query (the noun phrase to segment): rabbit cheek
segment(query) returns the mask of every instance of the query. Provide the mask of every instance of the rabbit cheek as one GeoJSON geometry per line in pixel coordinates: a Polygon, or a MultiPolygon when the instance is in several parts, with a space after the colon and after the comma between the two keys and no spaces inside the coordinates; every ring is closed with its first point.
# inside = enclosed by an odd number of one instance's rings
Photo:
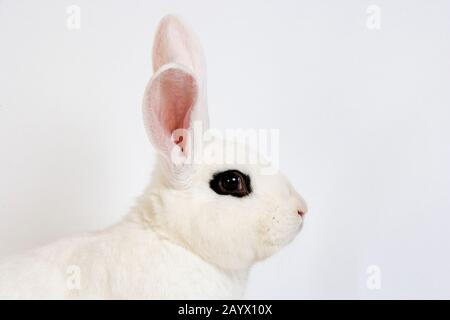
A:
{"type": "Polygon", "coordinates": [[[260,223],[259,232],[261,240],[260,257],[265,258],[275,253],[284,246],[292,241],[301,229],[302,222],[298,215],[292,213],[291,210],[284,205],[274,205],[270,206],[267,206],[260,223]]]}

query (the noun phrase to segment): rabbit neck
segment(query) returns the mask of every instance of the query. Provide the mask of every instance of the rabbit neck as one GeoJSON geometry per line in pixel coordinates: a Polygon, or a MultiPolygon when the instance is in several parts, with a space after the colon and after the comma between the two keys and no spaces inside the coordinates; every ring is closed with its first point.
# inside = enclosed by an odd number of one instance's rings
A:
{"type": "Polygon", "coordinates": [[[249,269],[234,270],[222,268],[204,259],[193,251],[181,241],[157,225],[152,217],[153,213],[145,211],[148,204],[142,204],[135,207],[125,219],[118,225],[119,229],[128,230],[130,237],[148,239],[147,257],[141,259],[148,262],[149,266],[140,266],[151,271],[158,280],[158,284],[163,286],[167,283],[178,282],[179,290],[161,290],[166,294],[171,294],[171,296],[154,296],[158,298],[168,298],[172,299],[187,298],[230,299],[239,299],[243,297],[248,277],[249,269]]]}

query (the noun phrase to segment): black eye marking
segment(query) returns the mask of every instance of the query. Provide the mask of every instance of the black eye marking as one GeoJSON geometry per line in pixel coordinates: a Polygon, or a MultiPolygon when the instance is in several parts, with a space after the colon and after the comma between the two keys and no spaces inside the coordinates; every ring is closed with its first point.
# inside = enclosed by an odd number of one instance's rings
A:
{"type": "Polygon", "coordinates": [[[215,174],[210,182],[210,188],[215,192],[220,195],[230,195],[236,197],[243,197],[248,195],[252,192],[250,180],[249,176],[237,170],[226,170],[228,171],[220,172],[215,174]]]}

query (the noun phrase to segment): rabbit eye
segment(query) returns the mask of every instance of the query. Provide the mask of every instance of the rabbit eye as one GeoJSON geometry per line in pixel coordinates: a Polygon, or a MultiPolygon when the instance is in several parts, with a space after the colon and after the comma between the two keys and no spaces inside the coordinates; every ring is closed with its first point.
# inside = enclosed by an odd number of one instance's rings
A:
{"type": "Polygon", "coordinates": [[[215,174],[210,182],[210,186],[212,190],[221,195],[229,195],[237,197],[243,197],[248,195],[251,192],[250,177],[237,170],[229,170],[215,174]]]}

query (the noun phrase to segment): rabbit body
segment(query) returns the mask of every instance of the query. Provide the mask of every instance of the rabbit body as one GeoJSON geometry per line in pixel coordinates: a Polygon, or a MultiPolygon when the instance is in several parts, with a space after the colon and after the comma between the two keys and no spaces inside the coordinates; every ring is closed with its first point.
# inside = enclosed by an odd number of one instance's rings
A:
{"type": "Polygon", "coordinates": [[[0,299],[201,299],[223,299],[238,298],[242,296],[246,279],[246,272],[228,272],[208,263],[190,251],[157,234],[150,228],[131,220],[126,220],[106,230],[73,238],[65,239],[22,255],[13,257],[0,264],[0,299]]]}

